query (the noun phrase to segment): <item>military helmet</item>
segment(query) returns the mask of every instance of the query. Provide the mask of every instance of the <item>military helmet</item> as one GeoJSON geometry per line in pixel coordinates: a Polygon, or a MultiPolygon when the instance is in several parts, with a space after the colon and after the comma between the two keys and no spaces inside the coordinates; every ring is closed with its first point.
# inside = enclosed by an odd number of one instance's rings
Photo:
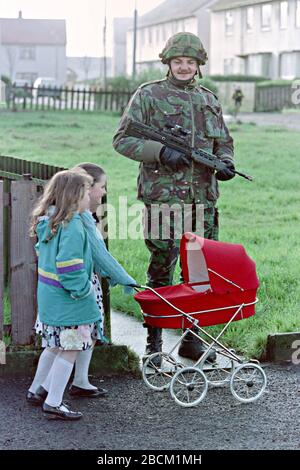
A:
{"type": "Polygon", "coordinates": [[[179,57],[189,57],[193,58],[197,60],[199,65],[204,65],[208,59],[207,54],[199,38],[195,35],[191,33],[185,32],[180,32],[170,37],[167,42],[163,50],[159,55],[161,59],[162,63],[167,64],[172,58],[179,57]]]}

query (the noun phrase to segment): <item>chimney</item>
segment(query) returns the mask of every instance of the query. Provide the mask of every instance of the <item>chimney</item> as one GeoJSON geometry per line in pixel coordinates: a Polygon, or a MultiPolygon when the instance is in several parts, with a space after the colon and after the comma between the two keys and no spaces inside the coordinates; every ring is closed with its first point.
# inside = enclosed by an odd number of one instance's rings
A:
{"type": "Polygon", "coordinates": [[[22,11],[20,10],[18,14],[18,18],[21,19],[22,19],[22,11]]]}

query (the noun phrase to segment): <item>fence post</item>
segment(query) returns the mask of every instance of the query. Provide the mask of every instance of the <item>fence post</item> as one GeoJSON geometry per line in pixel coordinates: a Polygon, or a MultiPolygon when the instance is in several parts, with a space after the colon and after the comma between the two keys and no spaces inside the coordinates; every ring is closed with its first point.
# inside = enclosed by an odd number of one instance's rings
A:
{"type": "Polygon", "coordinates": [[[3,200],[4,196],[3,181],[0,181],[0,341],[3,337],[4,314],[4,302],[3,304],[4,296],[4,249],[3,228],[3,216],[4,202],[3,200]]]}
{"type": "Polygon", "coordinates": [[[74,100],[74,87],[72,87],[71,91],[70,89],[71,97],[70,109],[73,110],[74,100]]]}
{"type": "Polygon", "coordinates": [[[24,177],[24,180],[13,181],[11,185],[11,209],[12,213],[11,224],[11,234],[10,243],[11,249],[11,282],[10,289],[12,320],[12,341],[13,345],[24,345],[31,344],[33,334],[32,329],[36,315],[36,260],[32,241],[28,234],[29,224],[29,215],[32,209],[37,196],[37,189],[35,183],[24,177]]]}
{"type": "Polygon", "coordinates": [[[77,93],[76,108],[74,109],[79,110],[80,95],[80,91],[81,90],[77,89],[77,93]]]}

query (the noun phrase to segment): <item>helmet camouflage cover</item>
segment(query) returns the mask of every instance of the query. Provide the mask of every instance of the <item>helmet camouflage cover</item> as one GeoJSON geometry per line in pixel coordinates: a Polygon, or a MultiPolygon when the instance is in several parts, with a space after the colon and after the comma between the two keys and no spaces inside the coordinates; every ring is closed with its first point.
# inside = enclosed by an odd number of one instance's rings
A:
{"type": "Polygon", "coordinates": [[[199,65],[204,65],[208,58],[207,54],[200,40],[195,34],[182,32],[174,35],[169,38],[163,50],[159,55],[161,59],[162,63],[167,64],[172,58],[179,57],[189,57],[193,58],[197,60],[199,65]]]}

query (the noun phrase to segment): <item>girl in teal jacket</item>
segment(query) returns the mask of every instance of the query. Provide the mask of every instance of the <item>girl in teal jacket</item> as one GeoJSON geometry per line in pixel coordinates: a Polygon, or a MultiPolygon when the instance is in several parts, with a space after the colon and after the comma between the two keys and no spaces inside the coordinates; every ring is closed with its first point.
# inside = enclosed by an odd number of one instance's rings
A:
{"type": "MultiPolygon", "coordinates": [[[[101,317],[92,281],[93,265],[91,248],[81,215],[89,209],[90,200],[89,195],[92,178],[83,171],[69,171],[65,170],[56,174],[47,185],[43,195],[33,212],[32,234],[37,234],[38,238],[37,248],[38,258],[38,310],[37,331],[42,334],[45,349],[41,355],[35,377],[26,399],[32,404],[43,404],[43,411],[48,419],[78,420],[83,414],[71,410],[62,402],[63,394],[79,352],[93,347],[95,336],[97,337],[101,317]]],[[[133,279],[127,275],[128,284],[134,284],[133,279]]]]}

